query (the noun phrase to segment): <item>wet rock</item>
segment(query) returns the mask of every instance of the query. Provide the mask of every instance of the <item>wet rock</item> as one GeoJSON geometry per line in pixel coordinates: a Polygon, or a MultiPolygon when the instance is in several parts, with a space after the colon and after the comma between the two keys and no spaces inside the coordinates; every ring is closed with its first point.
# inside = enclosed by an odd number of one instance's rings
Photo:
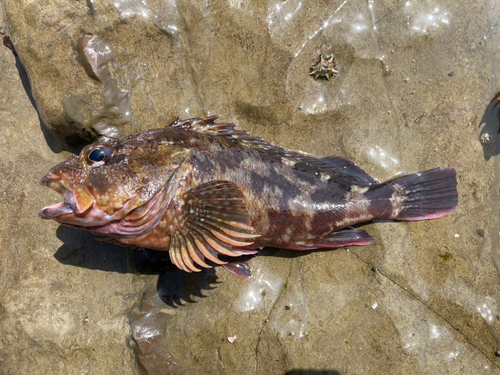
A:
{"type": "Polygon", "coordinates": [[[6,47],[0,48],[0,108],[3,135],[0,140],[0,364],[4,373],[31,374],[36,367],[40,373],[201,373],[240,374],[299,373],[306,370],[336,373],[498,373],[497,351],[500,346],[499,288],[499,150],[495,142],[483,148],[479,133],[496,134],[499,126],[491,99],[499,82],[492,67],[500,65],[500,56],[491,46],[498,45],[499,6],[486,2],[443,2],[434,8],[423,2],[349,2],[305,4],[297,1],[271,3],[90,1],[84,2],[3,0],[7,23],[0,30],[10,37],[19,57],[6,47]],[[255,276],[242,280],[218,268],[190,276],[175,270],[159,252],[136,252],[96,241],[92,235],[41,221],[35,213],[58,197],[37,183],[49,168],[68,157],[56,140],[72,144],[101,135],[115,137],[160,126],[177,117],[202,116],[216,113],[270,142],[322,156],[346,156],[379,180],[438,166],[458,169],[460,204],[454,215],[428,222],[371,224],[364,227],[375,239],[371,246],[305,253],[269,250],[249,261],[255,276]],[[334,57],[338,76],[315,80],[310,74],[310,65],[321,55],[334,57]]]}
{"type": "MultiPolygon", "coordinates": [[[[4,46],[0,50],[0,107],[2,136],[0,142],[0,374],[55,373],[141,373],[135,352],[126,344],[130,333],[128,318],[131,307],[145,286],[148,276],[133,275],[127,267],[125,250],[102,244],[93,238],[77,231],[55,225],[40,226],[35,207],[43,201],[55,201],[56,197],[38,184],[41,171],[66,158],[68,153],[55,154],[50,147],[57,147],[48,134],[44,134],[39,117],[31,101],[27,77],[15,55],[4,46]]],[[[0,34],[6,31],[0,23],[0,34]]]]}

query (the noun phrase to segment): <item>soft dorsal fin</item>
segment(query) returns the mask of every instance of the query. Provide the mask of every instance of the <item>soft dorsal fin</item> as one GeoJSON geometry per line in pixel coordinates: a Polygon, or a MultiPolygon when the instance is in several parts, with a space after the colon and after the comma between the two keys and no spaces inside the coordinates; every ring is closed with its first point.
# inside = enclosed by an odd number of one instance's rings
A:
{"type": "Polygon", "coordinates": [[[340,176],[345,176],[344,178],[348,179],[351,178],[353,183],[363,183],[369,185],[374,185],[379,183],[371,177],[367,173],[354,163],[344,158],[336,156],[331,156],[320,159],[336,172],[340,176]]]}
{"type": "Polygon", "coordinates": [[[373,185],[378,183],[360,168],[350,161],[344,158],[335,156],[322,158],[318,158],[305,154],[288,150],[272,144],[251,135],[246,131],[235,129],[235,124],[227,123],[214,123],[218,116],[205,117],[207,118],[178,119],[167,126],[172,128],[189,130],[207,134],[225,137],[229,139],[236,140],[244,144],[261,150],[276,156],[296,162],[296,169],[307,170],[314,173],[323,173],[330,176],[333,179],[340,179],[346,182],[361,185],[373,185]]]}
{"type": "Polygon", "coordinates": [[[218,254],[234,257],[240,256],[240,254],[233,252],[232,248],[250,246],[258,236],[251,224],[242,193],[234,183],[227,181],[213,181],[194,188],[186,192],[182,198],[184,202],[184,214],[179,221],[179,228],[172,234],[169,251],[171,261],[179,268],[188,272],[197,272],[201,271],[196,265],[207,268],[211,267],[204,261],[207,259],[217,264],[227,264],[219,259],[218,254]]]}

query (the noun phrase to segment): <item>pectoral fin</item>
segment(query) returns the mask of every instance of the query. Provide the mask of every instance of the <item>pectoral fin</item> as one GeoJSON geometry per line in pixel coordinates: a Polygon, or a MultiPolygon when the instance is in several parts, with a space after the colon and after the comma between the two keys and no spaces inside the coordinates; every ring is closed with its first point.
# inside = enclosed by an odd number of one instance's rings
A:
{"type": "Polygon", "coordinates": [[[171,261],[179,268],[187,272],[200,272],[199,266],[206,268],[212,268],[204,260],[209,260],[217,264],[224,265],[228,263],[218,259],[219,254],[234,257],[240,256],[233,248],[243,247],[251,245],[258,236],[251,224],[245,202],[242,193],[234,183],[227,181],[213,181],[191,189],[183,195],[184,210],[185,214],[181,221],[181,226],[172,236],[169,251],[171,261]]]}

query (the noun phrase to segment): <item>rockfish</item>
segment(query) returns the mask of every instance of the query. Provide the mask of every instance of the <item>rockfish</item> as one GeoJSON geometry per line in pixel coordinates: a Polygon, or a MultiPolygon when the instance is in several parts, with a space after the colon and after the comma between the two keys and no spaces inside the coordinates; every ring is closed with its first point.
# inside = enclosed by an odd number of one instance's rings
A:
{"type": "Polygon", "coordinates": [[[412,221],[438,218],[453,212],[458,204],[456,173],[454,169],[437,168],[379,183],[352,162],[341,157],[317,158],[278,147],[234,128],[234,124],[215,123],[217,116],[200,119],[177,120],[164,128],[151,130],[116,141],[98,142],[85,147],[78,157],[74,156],[51,169],[41,182],[64,196],[64,202],[43,208],[39,215],[45,219],[53,219],[64,225],[91,231],[107,241],[124,245],[167,251],[173,264],[188,273],[211,267],[210,262],[221,265],[235,274],[247,277],[251,275],[249,266],[243,262],[226,262],[228,258],[254,253],[264,247],[304,250],[370,244],[373,239],[365,230],[352,228],[356,224],[377,220],[393,220],[412,221]]]}

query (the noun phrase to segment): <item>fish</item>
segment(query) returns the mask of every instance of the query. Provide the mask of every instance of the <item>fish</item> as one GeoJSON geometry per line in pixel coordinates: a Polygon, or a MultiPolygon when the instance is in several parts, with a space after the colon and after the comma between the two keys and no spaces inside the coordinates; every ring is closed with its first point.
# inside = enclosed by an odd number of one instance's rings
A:
{"type": "Polygon", "coordinates": [[[439,218],[454,212],[458,204],[456,172],[453,168],[435,168],[379,183],[354,163],[342,157],[334,156],[319,158],[279,147],[235,128],[235,124],[216,122],[218,115],[204,118],[179,119],[162,128],[147,131],[118,140],[105,139],[84,147],[78,156],[74,155],[51,169],[40,183],[63,195],[62,202],[43,208],[38,214],[44,219],[52,219],[63,225],[89,231],[108,242],[169,252],[172,263],[185,272],[196,272],[218,265],[239,276],[251,277],[251,267],[240,257],[250,254],[256,254],[265,247],[279,248],[299,251],[371,244],[373,237],[355,225],[380,220],[413,221],[439,218]]]}

